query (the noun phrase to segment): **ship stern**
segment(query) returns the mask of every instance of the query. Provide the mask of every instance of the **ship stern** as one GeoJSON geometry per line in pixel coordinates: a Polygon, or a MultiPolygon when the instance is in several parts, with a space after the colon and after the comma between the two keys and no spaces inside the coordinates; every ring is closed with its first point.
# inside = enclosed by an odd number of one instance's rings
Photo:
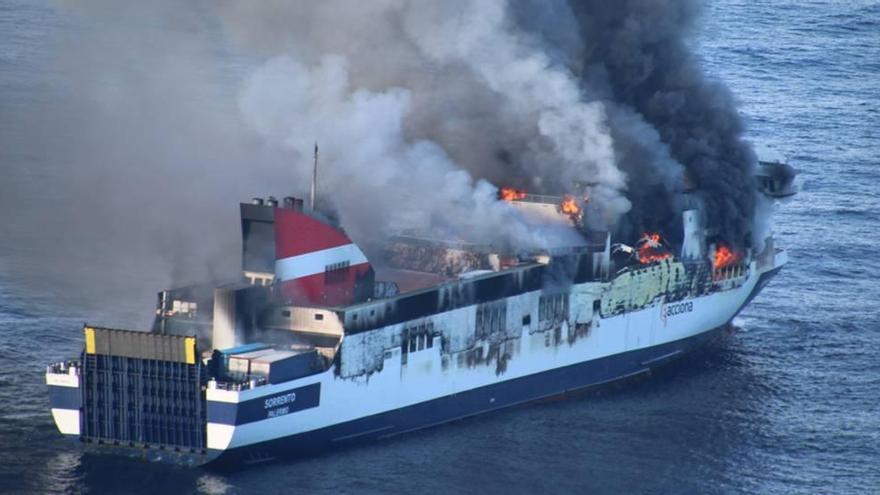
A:
{"type": "Polygon", "coordinates": [[[199,359],[194,336],[182,336],[90,327],[84,327],[85,348],[80,361],[66,361],[47,366],[46,375],[51,413],[59,431],[89,452],[110,453],[149,460],[189,465],[207,464],[220,453],[217,449],[207,449],[205,391],[206,371],[204,363],[199,359]]]}
{"type": "Polygon", "coordinates": [[[46,382],[48,387],[50,410],[57,428],[64,436],[77,442],[81,431],[81,415],[82,401],[80,371],[79,363],[75,361],[64,361],[48,366],[46,372],[46,382]]]}

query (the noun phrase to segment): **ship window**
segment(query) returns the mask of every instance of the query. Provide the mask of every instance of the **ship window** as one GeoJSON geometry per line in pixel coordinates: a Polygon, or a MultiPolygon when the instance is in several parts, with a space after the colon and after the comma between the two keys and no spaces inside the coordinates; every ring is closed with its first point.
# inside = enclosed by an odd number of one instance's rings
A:
{"type": "Polygon", "coordinates": [[[425,336],[423,335],[419,335],[418,338],[418,350],[420,351],[424,349],[425,345],[425,336]]]}
{"type": "Polygon", "coordinates": [[[568,318],[568,298],[563,294],[557,294],[555,295],[541,296],[539,299],[539,322],[554,321],[560,321],[568,318]]]}
{"type": "Polygon", "coordinates": [[[346,261],[325,265],[325,272],[328,272],[340,270],[346,268],[350,266],[350,262],[346,260],[346,261]]]}
{"type": "Polygon", "coordinates": [[[593,301],[593,312],[595,313],[600,311],[601,305],[601,300],[597,300],[599,299],[593,301]]]}
{"type": "Polygon", "coordinates": [[[288,318],[291,316],[291,312],[288,310],[282,310],[281,315],[288,318]]]}
{"type": "Polygon", "coordinates": [[[522,325],[525,326],[530,325],[531,321],[531,315],[529,314],[522,317],[522,325]]]}
{"type": "Polygon", "coordinates": [[[433,344],[433,335],[429,335],[427,338],[426,347],[427,348],[429,349],[432,348],[433,344]]]}
{"type": "Polygon", "coordinates": [[[321,321],[324,319],[324,315],[322,314],[315,314],[314,317],[315,320],[321,321]]]}

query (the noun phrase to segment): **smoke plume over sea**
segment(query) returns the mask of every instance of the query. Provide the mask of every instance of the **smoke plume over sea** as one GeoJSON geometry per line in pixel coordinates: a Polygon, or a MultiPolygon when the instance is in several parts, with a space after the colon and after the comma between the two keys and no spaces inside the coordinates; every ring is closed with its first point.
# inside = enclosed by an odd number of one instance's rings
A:
{"type": "Polygon", "coordinates": [[[633,241],[644,231],[658,231],[674,240],[680,232],[681,191],[687,181],[699,190],[709,222],[726,242],[747,248],[755,209],[750,176],[755,160],[731,95],[721,82],[708,79],[691,49],[693,32],[700,18],[702,1],[627,0],[622,2],[547,0],[432,0],[212,2],[110,2],[99,0],[64,0],[58,7],[74,25],[54,48],[55,58],[34,62],[56,94],[39,115],[26,115],[25,127],[44,131],[24,138],[55,157],[56,169],[27,188],[12,180],[0,196],[10,204],[47,189],[50,198],[16,214],[21,225],[44,224],[42,231],[26,230],[25,245],[41,247],[54,260],[62,252],[89,265],[101,251],[102,261],[129,273],[165,273],[176,282],[218,275],[237,261],[236,203],[254,195],[306,195],[309,186],[313,145],[320,143],[319,197],[356,241],[367,246],[393,232],[417,229],[439,236],[531,248],[570,242],[558,228],[535,229],[495,195],[497,186],[514,186],[535,193],[589,195],[586,220],[590,228],[613,231],[621,241],[633,241]]]}

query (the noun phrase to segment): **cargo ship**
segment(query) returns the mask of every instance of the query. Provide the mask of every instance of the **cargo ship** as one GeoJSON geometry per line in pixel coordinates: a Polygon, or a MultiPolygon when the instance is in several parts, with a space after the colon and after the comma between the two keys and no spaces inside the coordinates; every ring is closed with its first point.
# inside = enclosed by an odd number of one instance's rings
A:
{"type": "MultiPolygon", "coordinates": [[[[392,238],[372,262],[331,217],[295,198],[260,198],[241,204],[242,264],[240,275],[230,280],[160,291],[153,328],[144,332],[84,325],[84,344],[78,358],[49,365],[46,374],[52,415],[59,430],[86,450],[192,465],[251,464],[284,457],[309,455],[342,446],[381,439],[507,407],[578,392],[645,374],[694,350],[721,332],[784,265],[788,257],[769,234],[760,250],[733,250],[706,223],[698,193],[684,193],[681,240],[673,247],[660,233],[646,233],[633,245],[619,243],[607,232],[589,231],[583,218],[584,198],[539,196],[504,188],[498,196],[525,212],[564,222],[584,240],[578,245],[519,254],[470,243],[403,234],[392,238]]],[[[771,200],[793,195],[792,170],[787,165],[761,163],[755,178],[756,189],[771,200]]]]}

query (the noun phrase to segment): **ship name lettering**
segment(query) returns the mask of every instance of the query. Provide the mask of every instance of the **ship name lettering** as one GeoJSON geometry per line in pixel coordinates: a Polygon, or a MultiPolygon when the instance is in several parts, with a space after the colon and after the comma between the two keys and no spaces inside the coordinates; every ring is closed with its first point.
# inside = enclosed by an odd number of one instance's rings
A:
{"type": "Polygon", "coordinates": [[[269,411],[268,412],[267,417],[270,418],[276,417],[288,414],[290,412],[289,407],[280,407],[282,408],[273,409],[269,411]]]}
{"type": "Polygon", "coordinates": [[[665,316],[672,316],[680,314],[692,312],[693,310],[693,302],[691,301],[684,302],[670,305],[666,306],[665,316]]]}
{"type": "Polygon", "coordinates": [[[295,402],[296,398],[296,392],[291,392],[284,395],[274,397],[264,400],[264,409],[268,409],[288,404],[295,402]]]}

